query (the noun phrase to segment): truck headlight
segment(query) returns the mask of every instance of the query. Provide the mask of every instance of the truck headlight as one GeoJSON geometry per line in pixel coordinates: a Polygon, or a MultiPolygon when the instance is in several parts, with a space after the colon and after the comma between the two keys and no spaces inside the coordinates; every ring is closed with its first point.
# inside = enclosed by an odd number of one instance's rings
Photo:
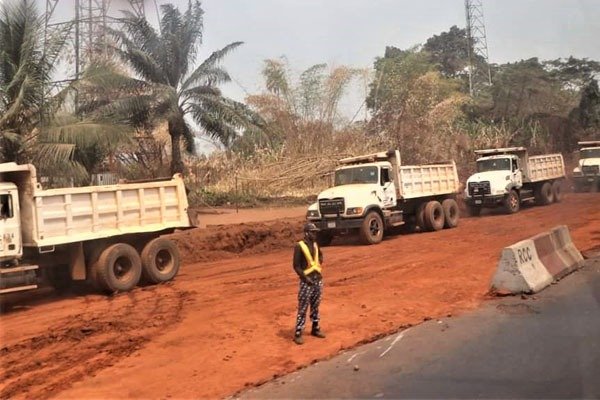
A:
{"type": "Polygon", "coordinates": [[[320,217],[319,212],[318,210],[308,210],[306,216],[308,218],[318,218],[320,217]]]}
{"type": "Polygon", "coordinates": [[[355,207],[351,208],[348,208],[346,211],[346,215],[361,215],[363,212],[363,208],[361,207],[355,207]]]}

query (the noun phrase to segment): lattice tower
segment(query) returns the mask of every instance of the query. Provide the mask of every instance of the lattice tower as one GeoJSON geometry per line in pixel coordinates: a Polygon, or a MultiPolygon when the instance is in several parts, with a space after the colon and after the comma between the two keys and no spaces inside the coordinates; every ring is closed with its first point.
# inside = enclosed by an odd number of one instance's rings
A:
{"type": "Polygon", "coordinates": [[[474,96],[484,85],[492,85],[491,72],[489,62],[486,32],[484,21],[482,0],[465,0],[466,24],[467,41],[469,60],[469,69],[468,67],[470,95],[474,96]]]}

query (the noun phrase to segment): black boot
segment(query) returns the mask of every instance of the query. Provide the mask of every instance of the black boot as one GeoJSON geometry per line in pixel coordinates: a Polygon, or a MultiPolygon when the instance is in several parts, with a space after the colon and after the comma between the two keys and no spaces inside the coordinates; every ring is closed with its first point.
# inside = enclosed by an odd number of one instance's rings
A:
{"type": "Polygon", "coordinates": [[[296,331],[294,336],[293,340],[297,345],[301,345],[305,342],[304,341],[302,337],[302,332],[298,331],[296,331]]]}
{"type": "Polygon", "coordinates": [[[314,325],[312,326],[311,335],[316,337],[319,338],[325,338],[326,336],[321,330],[318,325],[314,325]]]}

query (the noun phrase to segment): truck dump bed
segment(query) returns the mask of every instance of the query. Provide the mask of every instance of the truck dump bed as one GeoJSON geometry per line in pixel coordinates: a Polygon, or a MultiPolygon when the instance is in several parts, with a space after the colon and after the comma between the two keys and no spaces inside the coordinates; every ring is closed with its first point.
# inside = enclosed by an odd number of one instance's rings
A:
{"type": "Polygon", "coordinates": [[[440,195],[458,193],[459,189],[459,180],[455,162],[451,162],[421,165],[409,165],[405,166],[401,164],[400,152],[396,150],[371,154],[361,156],[351,157],[340,160],[340,164],[350,165],[364,163],[379,161],[388,161],[392,166],[397,193],[398,198],[409,199],[440,195]]]}
{"type": "Polygon", "coordinates": [[[42,190],[38,189],[33,192],[33,203],[29,202],[31,210],[32,219],[22,221],[24,238],[24,245],[42,247],[103,238],[133,233],[156,232],[174,228],[191,227],[187,212],[188,204],[183,179],[177,175],[171,179],[140,183],[130,183],[105,186],[96,186],[42,190]]]}
{"type": "Polygon", "coordinates": [[[530,182],[535,182],[545,180],[563,178],[565,175],[565,170],[563,158],[561,154],[547,154],[545,155],[541,155],[528,157],[528,172],[527,177],[530,182]]]}
{"type": "Polygon", "coordinates": [[[453,163],[442,164],[403,166],[400,167],[400,180],[401,184],[400,191],[400,197],[407,199],[456,193],[459,191],[459,182],[456,167],[457,166],[453,163]]]}

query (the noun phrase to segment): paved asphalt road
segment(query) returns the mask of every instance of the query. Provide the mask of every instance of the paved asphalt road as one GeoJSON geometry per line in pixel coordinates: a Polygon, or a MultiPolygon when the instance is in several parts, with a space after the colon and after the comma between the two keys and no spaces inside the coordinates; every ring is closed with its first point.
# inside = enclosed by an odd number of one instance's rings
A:
{"type": "Polygon", "coordinates": [[[534,398],[571,398],[600,399],[600,260],[588,260],[584,268],[537,294],[526,298],[510,297],[490,301],[482,308],[463,316],[439,320],[432,320],[389,337],[342,354],[326,362],[322,362],[241,394],[242,398],[534,398]]]}

